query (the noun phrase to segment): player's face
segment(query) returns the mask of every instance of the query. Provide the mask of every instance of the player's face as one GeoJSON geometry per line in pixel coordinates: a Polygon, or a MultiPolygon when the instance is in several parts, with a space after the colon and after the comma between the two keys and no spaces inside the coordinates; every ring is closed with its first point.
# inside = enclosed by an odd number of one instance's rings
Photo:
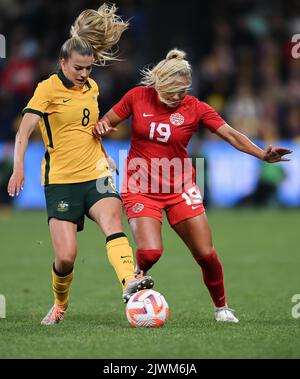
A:
{"type": "Polygon", "coordinates": [[[189,79],[185,76],[180,76],[178,79],[174,80],[174,85],[183,87],[184,88],[180,91],[175,91],[177,92],[172,91],[172,89],[170,86],[170,90],[162,93],[159,90],[157,91],[159,96],[160,101],[167,105],[168,107],[173,108],[174,108],[180,105],[181,101],[184,99],[187,94],[189,85],[190,85],[189,79]]]}
{"type": "Polygon", "coordinates": [[[159,95],[160,100],[169,107],[172,108],[174,108],[178,106],[185,97],[187,93],[187,90],[183,90],[183,91],[172,93],[173,92],[168,93],[160,94],[159,95]]]}
{"type": "Polygon", "coordinates": [[[92,68],[93,60],[93,56],[82,55],[75,51],[73,51],[70,58],[68,60],[62,59],[61,61],[61,65],[64,75],[76,86],[80,88],[83,87],[91,72],[92,68]]]}

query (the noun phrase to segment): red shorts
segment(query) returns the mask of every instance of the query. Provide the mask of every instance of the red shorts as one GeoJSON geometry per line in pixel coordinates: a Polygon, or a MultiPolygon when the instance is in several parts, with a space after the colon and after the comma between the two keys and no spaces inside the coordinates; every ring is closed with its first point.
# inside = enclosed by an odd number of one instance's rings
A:
{"type": "Polygon", "coordinates": [[[122,198],[128,220],[139,217],[150,217],[162,222],[162,211],[165,210],[170,225],[173,226],[178,223],[187,219],[200,215],[205,212],[200,192],[197,186],[194,186],[188,190],[181,193],[167,194],[130,193],[122,193],[122,198]]]}

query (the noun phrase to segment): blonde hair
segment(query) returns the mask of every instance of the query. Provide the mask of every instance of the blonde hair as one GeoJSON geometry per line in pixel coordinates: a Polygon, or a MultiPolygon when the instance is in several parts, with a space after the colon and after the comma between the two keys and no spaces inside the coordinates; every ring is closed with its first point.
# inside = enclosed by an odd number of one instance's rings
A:
{"type": "Polygon", "coordinates": [[[155,66],[151,69],[145,68],[141,71],[142,75],[142,79],[139,83],[146,86],[154,86],[158,92],[162,94],[169,93],[175,93],[183,91],[188,90],[191,84],[191,79],[192,71],[189,62],[185,60],[186,54],[183,50],[173,49],[169,51],[165,59],[161,61],[155,66]],[[181,76],[185,76],[188,80],[188,85],[175,80],[174,79],[181,76]]]}
{"type": "Polygon", "coordinates": [[[105,65],[107,61],[113,60],[117,60],[116,53],[112,49],[118,42],[122,34],[129,26],[129,22],[123,20],[116,14],[117,8],[115,4],[109,5],[105,3],[99,7],[98,10],[88,9],[82,12],[77,18],[71,28],[70,33],[71,37],[63,45],[60,54],[60,58],[69,59],[74,50],[83,55],[94,55],[94,64],[105,65]]]}

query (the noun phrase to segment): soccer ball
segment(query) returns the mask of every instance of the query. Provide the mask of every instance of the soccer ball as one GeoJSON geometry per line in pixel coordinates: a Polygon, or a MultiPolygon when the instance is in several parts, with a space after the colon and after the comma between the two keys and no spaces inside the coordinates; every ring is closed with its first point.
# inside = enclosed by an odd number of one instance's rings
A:
{"type": "Polygon", "coordinates": [[[129,322],[132,327],[148,327],[153,328],[162,326],[167,321],[169,313],[169,307],[163,295],[156,291],[150,289],[146,289],[138,292],[129,298],[126,308],[126,315],[129,322]]]}

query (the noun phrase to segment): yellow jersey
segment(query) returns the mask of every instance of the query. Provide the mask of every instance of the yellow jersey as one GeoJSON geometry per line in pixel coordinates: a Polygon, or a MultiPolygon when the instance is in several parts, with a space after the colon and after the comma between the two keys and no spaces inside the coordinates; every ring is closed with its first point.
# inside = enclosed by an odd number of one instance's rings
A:
{"type": "Polygon", "coordinates": [[[101,144],[92,134],[92,129],[99,117],[98,98],[99,90],[95,80],[89,79],[82,88],[74,87],[73,83],[65,77],[61,70],[38,84],[33,96],[22,113],[33,113],[41,116],[39,124],[46,150],[42,163],[42,185],[84,182],[111,175],[101,144]]]}

